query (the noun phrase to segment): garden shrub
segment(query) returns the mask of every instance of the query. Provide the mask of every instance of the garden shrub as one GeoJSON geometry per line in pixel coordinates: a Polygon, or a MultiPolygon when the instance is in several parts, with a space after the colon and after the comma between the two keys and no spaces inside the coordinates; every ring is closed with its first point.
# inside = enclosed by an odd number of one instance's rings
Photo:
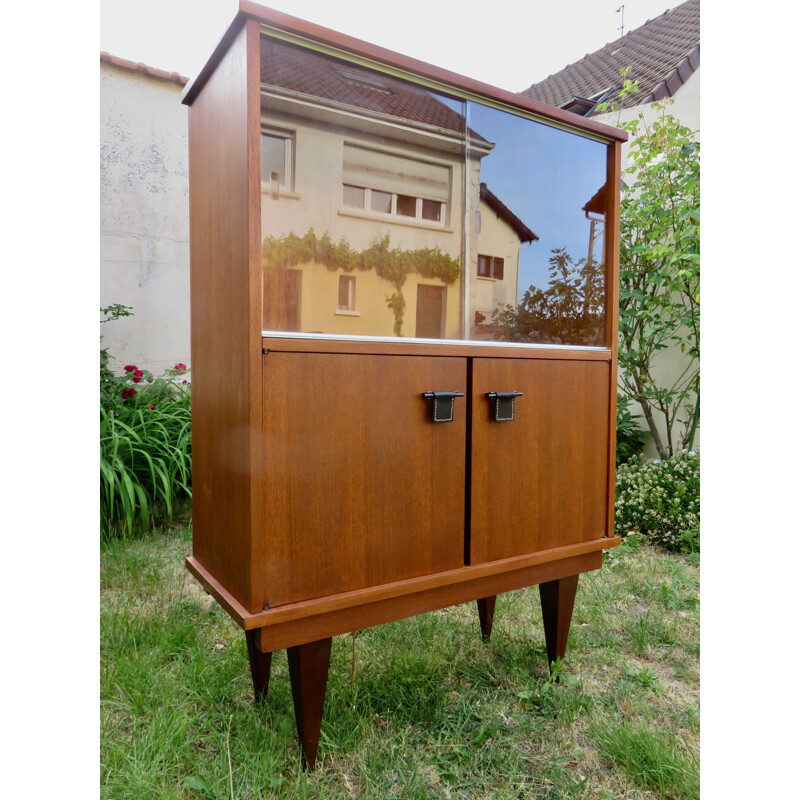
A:
{"type": "MultiPolygon", "coordinates": [[[[157,377],[133,365],[125,365],[124,376],[116,376],[107,364],[111,358],[106,349],[101,351],[100,368],[100,487],[101,530],[104,535],[142,532],[161,523],[171,522],[178,508],[191,497],[191,397],[186,365],[180,362],[157,377]]],[[[109,319],[118,319],[117,306],[109,319]]]]}
{"type": "Polygon", "coordinates": [[[616,453],[616,462],[617,466],[629,460],[640,453],[644,446],[648,432],[642,430],[633,416],[629,408],[630,398],[618,394],[617,400],[616,453]]]}
{"type": "Polygon", "coordinates": [[[699,551],[700,487],[699,455],[682,452],[668,459],[648,461],[636,457],[618,467],[616,480],[615,527],[617,535],[622,536],[635,532],[645,535],[653,542],[671,551],[692,552],[699,551]]]}

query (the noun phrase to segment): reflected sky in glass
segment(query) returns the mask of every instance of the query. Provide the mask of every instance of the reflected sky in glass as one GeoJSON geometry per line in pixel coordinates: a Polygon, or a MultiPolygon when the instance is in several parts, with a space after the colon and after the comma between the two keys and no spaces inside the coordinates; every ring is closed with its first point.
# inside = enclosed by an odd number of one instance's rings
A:
{"type": "MultiPolygon", "coordinates": [[[[524,223],[540,238],[521,249],[520,256],[519,292],[521,296],[530,285],[545,289],[549,281],[549,259],[554,248],[565,248],[575,261],[587,257],[589,249],[590,223],[582,209],[606,182],[606,145],[580,136],[474,102],[468,102],[468,126],[496,145],[481,161],[481,181],[524,223]]],[[[595,259],[602,259],[602,254],[595,252],[595,259]]]]}

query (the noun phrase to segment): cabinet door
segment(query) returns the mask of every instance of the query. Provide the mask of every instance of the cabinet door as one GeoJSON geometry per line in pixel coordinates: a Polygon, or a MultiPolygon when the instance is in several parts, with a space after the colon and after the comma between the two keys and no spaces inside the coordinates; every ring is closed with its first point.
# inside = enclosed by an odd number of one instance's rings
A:
{"type": "Polygon", "coordinates": [[[473,359],[472,384],[470,559],[471,565],[599,538],[606,534],[609,471],[608,444],[610,364],[604,362],[508,359],[473,359]],[[484,396],[487,392],[522,391],[523,395],[515,400],[515,420],[495,422],[493,403],[484,396]]]}
{"type": "Polygon", "coordinates": [[[464,562],[466,397],[456,399],[453,422],[432,423],[429,401],[422,398],[423,391],[466,391],[466,358],[453,358],[271,352],[263,357],[263,392],[264,467],[260,482],[266,527],[255,535],[256,560],[265,572],[254,577],[264,583],[269,606],[285,604],[460,567],[464,562]]]}

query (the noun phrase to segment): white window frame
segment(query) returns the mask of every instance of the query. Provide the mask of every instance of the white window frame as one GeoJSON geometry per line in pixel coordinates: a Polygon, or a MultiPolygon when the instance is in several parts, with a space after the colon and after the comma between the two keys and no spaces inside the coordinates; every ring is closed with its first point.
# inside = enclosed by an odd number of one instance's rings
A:
{"type": "Polygon", "coordinates": [[[344,209],[354,209],[383,218],[392,218],[397,221],[412,220],[434,226],[446,227],[447,213],[447,202],[436,198],[418,196],[397,192],[391,192],[343,182],[342,203],[344,209]],[[344,186],[350,186],[364,190],[364,203],[362,207],[344,203],[344,186]],[[372,207],[372,191],[380,192],[384,194],[391,194],[391,208],[389,212],[374,211],[372,207]],[[408,197],[414,197],[416,202],[414,216],[397,213],[397,206],[398,194],[408,197]],[[441,207],[440,220],[430,220],[422,217],[423,200],[439,203],[441,207]]]}
{"type": "Polygon", "coordinates": [[[276,128],[262,123],[261,128],[261,135],[284,140],[284,182],[274,184],[272,180],[263,181],[263,173],[261,184],[262,192],[267,192],[275,195],[282,189],[290,192],[294,192],[294,169],[295,135],[293,131],[276,128]]]}
{"type": "Polygon", "coordinates": [[[340,274],[337,290],[337,303],[336,314],[351,316],[360,316],[360,312],[356,312],[356,276],[347,274],[340,274]],[[343,279],[347,286],[347,305],[343,306],[339,304],[339,297],[341,294],[342,285],[343,279]]]}

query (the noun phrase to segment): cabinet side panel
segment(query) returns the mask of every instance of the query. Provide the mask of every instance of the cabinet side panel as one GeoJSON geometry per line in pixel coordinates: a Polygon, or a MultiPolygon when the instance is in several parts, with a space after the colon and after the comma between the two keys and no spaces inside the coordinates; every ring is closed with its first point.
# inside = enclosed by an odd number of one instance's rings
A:
{"type": "Polygon", "coordinates": [[[247,93],[247,30],[244,26],[189,109],[189,159],[190,181],[193,507],[193,553],[196,559],[243,604],[250,606],[249,550],[250,544],[250,389],[251,379],[249,313],[250,290],[249,259],[247,93]]]}
{"type": "Polygon", "coordinates": [[[611,372],[609,388],[609,449],[608,478],[608,535],[613,536],[615,528],[614,514],[615,505],[617,391],[618,381],[619,265],[622,143],[616,142],[608,147],[608,169],[609,201],[606,243],[607,249],[606,260],[608,272],[607,284],[609,288],[607,299],[608,303],[607,317],[609,326],[609,345],[612,351],[611,372]]]}
{"type": "Polygon", "coordinates": [[[599,362],[473,359],[471,465],[471,509],[470,564],[477,564],[599,538],[607,535],[608,428],[610,364],[599,362]],[[493,404],[485,396],[486,392],[521,391],[523,396],[516,398],[514,421],[496,422],[493,415],[493,404]]]}

